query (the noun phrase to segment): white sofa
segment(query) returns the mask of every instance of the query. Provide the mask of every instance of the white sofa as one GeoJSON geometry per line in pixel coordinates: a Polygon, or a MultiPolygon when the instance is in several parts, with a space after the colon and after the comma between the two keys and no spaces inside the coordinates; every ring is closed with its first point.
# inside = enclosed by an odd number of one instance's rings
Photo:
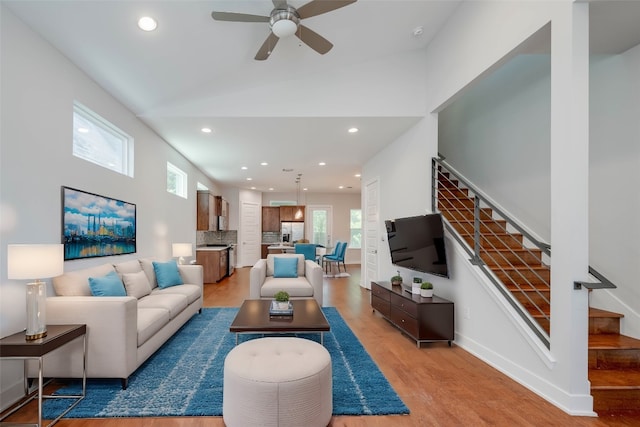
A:
{"type": "Polygon", "coordinates": [[[266,259],[259,259],[250,270],[250,299],[272,299],[277,291],[283,290],[289,293],[291,299],[314,297],[320,307],[323,303],[323,270],[318,264],[310,260],[305,260],[304,255],[300,254],[268,254],[266,259]],[[274,257],[294,258],[298,259],[297,277],[293,278],[284,278],[274,277],[274,257]]]}
{"type": "MultiPolygon", "coordinates": [[[[179,274],[184,284],[162,288],[158,287],[152,259],[142,259],[113,264],[106,264],[91,268],[66,273],[53,279],[53,286],[57,296],[47,297],[47,324],[86,324],[88,349],[87,356],[87,377],[92,378],[120,378],[125,389],[129,376],[203,306],[203,270],[201,265],[178,265],[179,274]],[[113,270],[124,280],[127,296],[93,296],[89,284],[89,277],[102,277],[113,270]]],[[[44,377],[82,378],[82,339],[77,340],[46,356],[44,362],[44,377]]],[[[29,371],[30,376],[37,372],[33,363],[29,371]]]]}

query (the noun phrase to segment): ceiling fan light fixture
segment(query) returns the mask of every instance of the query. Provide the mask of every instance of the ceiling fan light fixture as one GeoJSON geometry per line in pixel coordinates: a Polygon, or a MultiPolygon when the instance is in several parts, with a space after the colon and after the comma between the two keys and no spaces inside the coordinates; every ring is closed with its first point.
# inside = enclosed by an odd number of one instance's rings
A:
{"type": "Polygon", "coordinates": [[[285,10],[278,10],[273,12],[270,18],[270,27],[272,32],[279,38],[289,37],[296,33],[300,19],[294,8],[289,8],[285,10]]]}

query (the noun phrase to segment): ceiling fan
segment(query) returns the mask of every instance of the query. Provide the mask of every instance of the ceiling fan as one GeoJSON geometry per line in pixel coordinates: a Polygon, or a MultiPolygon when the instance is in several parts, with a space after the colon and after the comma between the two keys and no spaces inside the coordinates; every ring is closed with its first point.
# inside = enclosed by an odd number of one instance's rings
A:
{"type": "Polygon", "coordinates": [[[357,0],[313,0],[298,8],[288,5],[286,0],[273,0],[274,7],[269,16],[263,16],[230,12],[212,12],[212,19],[220,21],[249,22],[268,22],[271,32],[255,56],[255,60],[266,60],[272,52],[279,39],[295,34],[300,40],[320,54],[325,54],[332,48],[333,44],[315,32],[300,23],[300,20],[329,12],[353,3],[357,0]]]}

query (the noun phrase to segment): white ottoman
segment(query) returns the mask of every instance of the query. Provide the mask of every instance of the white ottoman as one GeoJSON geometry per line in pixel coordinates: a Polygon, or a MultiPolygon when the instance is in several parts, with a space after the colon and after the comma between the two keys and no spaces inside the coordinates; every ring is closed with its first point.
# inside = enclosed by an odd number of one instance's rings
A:
{"type": "Polygon", "coordinates": [[[285,426],[300,427],[327,426],[331,420],[332,412],[332,369],[330,355],[324,346],[310,340],[291,337],[276,337],[255,339],[239,344],[228,353],[224,365],[223,416],[226,427],[272,426],[287,427],[285,426]]]}

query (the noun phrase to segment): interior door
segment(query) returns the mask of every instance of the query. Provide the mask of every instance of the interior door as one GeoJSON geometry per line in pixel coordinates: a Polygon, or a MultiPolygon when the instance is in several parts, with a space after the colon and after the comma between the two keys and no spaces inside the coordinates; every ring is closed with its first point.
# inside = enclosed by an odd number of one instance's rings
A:
{"type": "Polygon", "coordinates": [[[365,210],[364,214],[365,222],[365,234],[364,238],[365,248],[365,267],[364,282],[360,285],[370,290],[370,282],[378,280],[378,253],[379,231],[379,181],[376,179],[367,183],[365,189],[365,202],[364,200],[365,210]]]}
{"type": "Polygon", "coordinates": [[[240,206],[240,215],[241,219],[240,234],[240,244],[238,247],[238,265],[247,266],[252,266],[260,259],[261,253],[261,214],[260,216],[261,207],[256,203],[243,201],[240,206]]]}
{"type": "Polygon", "coordinates": [[[312,243],[325,246],[327,248],[332,247],[332,206],[328,205],[312,205],[307,207],[306,232],[307,239],[312,243]]]}

